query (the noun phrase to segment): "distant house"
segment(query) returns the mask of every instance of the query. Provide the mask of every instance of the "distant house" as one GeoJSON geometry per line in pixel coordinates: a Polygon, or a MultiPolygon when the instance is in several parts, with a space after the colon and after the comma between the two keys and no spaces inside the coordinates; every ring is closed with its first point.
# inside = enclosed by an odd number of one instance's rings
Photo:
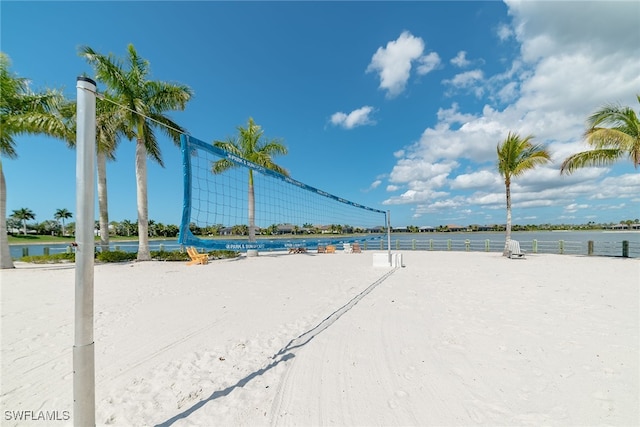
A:
{"type": "Polygon", "coordinates": [[[400,227],[394,227],[392,228],[392,232],[409,232],[408,227],[404,226],[400,227]]]}
{"type": "Polygon", "coordinates": [[[291,224],[281,224],[277,226],[277,234],[292,234],[294,230],[294,226],[291,224]]]}
{"type": "Polygon", "coordinates": [[[420,233],[425,232],[435,232],[436,230],[434,227],[430,226],[420,226],[418,230],[420,233]]]}
{"type": "Polygon", "coordinates": [[[450,224],[446,226],[446,231],[451,232],[455,232],[466,231],[467,229],[467,227],[451,224],[450,224]]]}
{"type": "Polygon", "coordinates": [[[378,226],[377,227],[369,228],[367,231],[370,233],[384,233],[385,231],[384,227],[378,226]]]}
{"type": "Polygon", "coordinates": [[[233,230],[232,227],[223,227],[225,228],[221,228],[219,232],[220,235],[231,235],[233,234],[233,230]]]}
{"type": "Polygon", "coordinates": [[[609,227],[605,227],[605,228],[609,228],[613,230],[624,230],[629,229],[629,225],[625,224],[620,223],[620,224],[613,225],[609,227]]]}

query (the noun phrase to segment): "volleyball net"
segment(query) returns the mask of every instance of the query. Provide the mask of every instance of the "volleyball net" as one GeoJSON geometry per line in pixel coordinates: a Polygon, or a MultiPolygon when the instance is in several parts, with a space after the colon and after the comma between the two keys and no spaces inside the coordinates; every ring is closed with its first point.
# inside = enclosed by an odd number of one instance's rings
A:
{"type": "Polygon", "coordinates": [[[184,181],[184,197],[182,218],[180,226],[179,244],[209,249],[246,250],[284,250],[294,247],[314,248],[321,245],[384,239],[389,228],[387,212],[362,205],[328,193],[266,168],[188,135],[181,135],[181,141],[184,181]],[[231,163],[231,167],[220,173],[214,173],[214,164],[221,160],[231,163]],[[249,241],[250,211],[253,215],[255,241],[249,241]],[[252,178],[253,197],[250,196],[250,174],[252,178]]]}

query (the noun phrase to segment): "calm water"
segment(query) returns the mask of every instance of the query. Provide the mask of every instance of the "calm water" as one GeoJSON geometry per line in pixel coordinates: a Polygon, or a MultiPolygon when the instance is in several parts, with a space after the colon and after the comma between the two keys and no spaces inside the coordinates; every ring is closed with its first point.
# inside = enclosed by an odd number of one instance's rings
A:
{"type": "MultiPolygon", "coordinates": [[[[512,239],[519,241],[522,249],[527,252],[577,254],[588,254],[588,241],[593,241],[593,254],[605,256],[622,256],[623,241],[629,241],[629,257],[640,258],[640,232],[617,231],[561,232],[540,231],[542,232],[512,232],[512,239]]],[[[391,247],[395,250],[426,250],[481,251],[502,252],[505,236],[504,232],[457,232],[455,233],[392,233],[391,238],[391,247]]],[[[11,256],[15,259],[23,256],[23,251],[27,250],[29,255],[43,255],[47,250],[52,254],[68,251],[68,244],[40,244],[38,245],[10,245],[11,256]]],[[[158,250],[162,246],[166,251],[181,248],[176,239],[154,240],[150,242],[150,250],[158,250]]],[[[298,238],[277,240],[291,244],[305,244],[312,249],[317,243],[328,239],[311,239],[298,238]]],[[[110,248],[133,252],[138,250],[137,242],[114,242],[110,248]]],[[[386,237],[384,239],[366,242],[366,249],[386,249],[387,243],[386,237]]],[[[229,240],[230,243],[244,240],[229,240]]]]}

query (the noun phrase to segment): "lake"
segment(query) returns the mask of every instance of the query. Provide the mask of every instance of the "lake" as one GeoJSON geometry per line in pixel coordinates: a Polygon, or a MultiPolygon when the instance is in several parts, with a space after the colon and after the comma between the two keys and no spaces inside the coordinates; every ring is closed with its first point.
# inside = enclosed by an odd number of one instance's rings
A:
{"type": "MultiPolygon", "coordinates": [[[[521,249],[529,253],[558,253],[580,255],[586,255],[589,250],[589,241],[593,242],[592,254],[602,256],[621,256],[623,251],[623,240],[628,242],[629,257],[640,258],[640,232],[636,231],[536,231],[528,232],[518,231],[512,233],[512,239],[520,241],[521,249]]],[[[504,246],[505,232],[435,232],[431,233],[391,233],[391,249],[396,250],[436,250],[501,252],[504,246]]],[[[36,244],[26,245],[10,245],[11,256],[15,259],[22,257],[25,250],[30,255],[42,255],[47,251],[51,254],[64,252],[71,249],[67,244],[36,244]]],[[[289,246],[307,246],[314,249],[319,243],[341,242],[340,236],[321,237],[323,238],[306,238],[302,237],[273,239],[257,239],[264,242],[275,243],[282,242],[282,248],[289,246]]],[[[150,250],[158,250],[162,248],[169,251],[181,248],[176,239],[150,240],[150,250]]],[[[386,237],[365,241],[365,249],[374,250],[387,250],[387,241],[386,237]]],[[[119,241],[111,243],[111,248],[132,252],[137,251],[138,246],[137,241],[124,242],[119,241]]],[[[246,238],[223,240],[230,245],[246,242],[246,238]]],[[[351,241],[354,239],[345,237],[343,241],[351,241]]]]}

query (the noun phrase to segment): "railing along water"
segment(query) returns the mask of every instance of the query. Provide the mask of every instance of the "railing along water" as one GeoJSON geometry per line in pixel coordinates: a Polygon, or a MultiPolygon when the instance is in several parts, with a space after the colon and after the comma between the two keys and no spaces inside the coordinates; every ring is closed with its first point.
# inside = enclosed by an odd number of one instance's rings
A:
{"type": "MultiPolygon", "coordinates": [[[[525,252],[535,254],[556,254],[579,255],[612,256],[618,256],[640,258],[640,243],[629,241],[605,242],[562,240],[534,240],[519,240],[520,246],[525,252]]],[[[395,239],[391,238],[391,249],[396,251],[405,250],[440,251],[466,251],[503,252],[505,240],[477,239],[395,239]]],[[[365,244],[365,249],[374,250],[387,250],[387,245],[385,241],[365,244]]]]}

